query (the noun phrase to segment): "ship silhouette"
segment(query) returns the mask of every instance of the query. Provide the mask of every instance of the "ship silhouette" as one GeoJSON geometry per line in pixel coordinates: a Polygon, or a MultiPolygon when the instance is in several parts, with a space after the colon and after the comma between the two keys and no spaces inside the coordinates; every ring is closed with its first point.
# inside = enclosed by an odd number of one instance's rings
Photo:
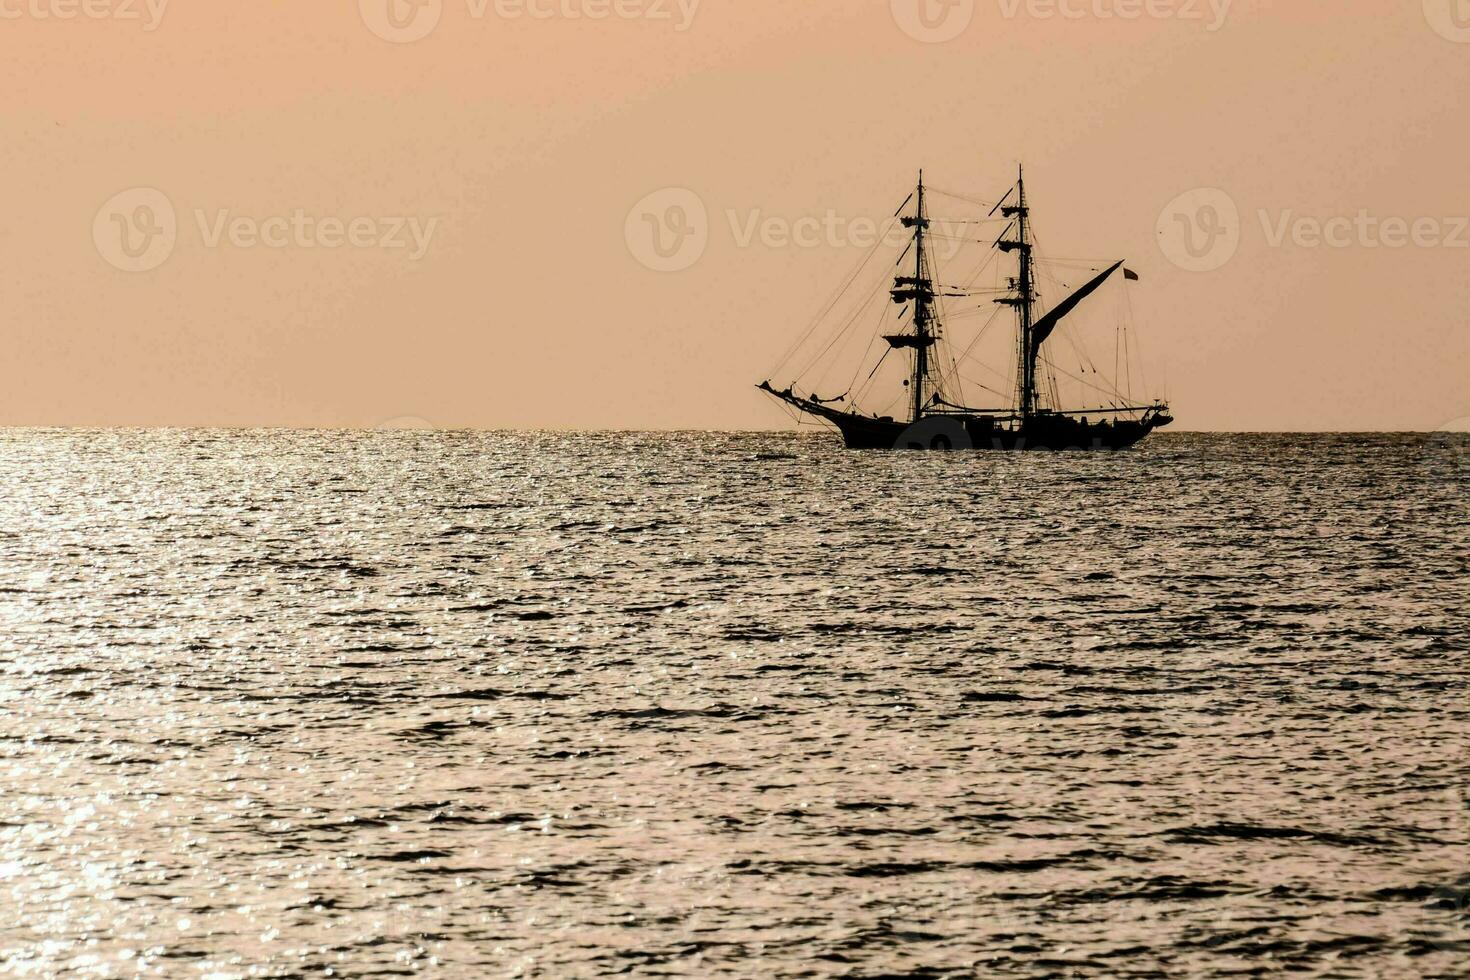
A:
{"type": "Polygon", "coordinates": [[[902,418],[860,410],[852,390],[831,398],[796,391],[794,382],[779,389],[769,378],[756,386],[800,414],[835,425],[849,448],[872,449],[1116,450],[1132,446],[1156,429],[1172,423],[1168,405],[1160,399],[1138,405],[1110,383],[1086,382],[1104,404],[1069,408],[1058,405],[1055,367],[1045,346],[1068,316],[1121,270],[1125,283],[1140,278],[1120,261],[1109,264],[1044,312],[1040,312],[1032,227],[1023,171],[985,219],[1004,228],[997,237],[982,242],[998,256],[1016,256],[1016,276],[1007,276],[992,302],[1016,311],[1015,382],[1009,405],[997,408],[967,408],[957,364],[970,352],[958,356],[946,345],[945,298],[975,305],[987,290],[940,282],[923,177],[893,215],[909,233],[888,296],[901,309],[897,332],[877,331],[871,344],[881,355],[866,379],[870,382],[890,353],[906,354],[909,360],[902,418]]]}

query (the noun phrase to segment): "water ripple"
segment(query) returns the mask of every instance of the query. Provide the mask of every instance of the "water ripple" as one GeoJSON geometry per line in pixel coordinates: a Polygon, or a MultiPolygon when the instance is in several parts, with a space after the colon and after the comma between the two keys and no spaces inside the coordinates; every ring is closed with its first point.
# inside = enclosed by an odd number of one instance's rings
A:
{"type": "Polygon", "coordinates": [[[625,973],[730,976],[1453,976],[1470,955],[1470,860],[1465,445],[1410,436],[1165,436],[1118,455],[858,454],[810,436],[0,430],[0,759],[0,962],[17,975],[363,976],[438,968],[449,975],[562,977],[625,973]]]}

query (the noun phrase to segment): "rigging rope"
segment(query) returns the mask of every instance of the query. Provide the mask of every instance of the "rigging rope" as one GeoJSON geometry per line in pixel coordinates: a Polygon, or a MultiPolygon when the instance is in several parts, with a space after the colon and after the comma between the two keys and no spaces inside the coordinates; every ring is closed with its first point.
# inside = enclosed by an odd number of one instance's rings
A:
{"type": "Polygon", "coordinates": [[[806,375],[839,341],[843,339],[856,323],[858,319],[873,301],[874,296],[884,285],[881,278],[874,287],[847,319],[844,324],[823,349],[817,352],[800,371],[795,374],[793,380],[798,380],[806,375]]]}
{"type": "Polygon", "coordinates": [[[984,208],[991,208],[999,206],[995,202],[983,201],[979,199],[933,187],[927,184],[925,190],[984,208]]]}
{"type": "Polygon", "coordinates": [[[838,287],[827,303],[816,315],[807,328],[797,340],[786,352],[769,373],[768,377],[775,377],[807,340],[836,305],[858,277],[876,252],[893,226],[895,218],[890,218],[883,228],[882,232],[865,253],[857,265],[838,287]]]}

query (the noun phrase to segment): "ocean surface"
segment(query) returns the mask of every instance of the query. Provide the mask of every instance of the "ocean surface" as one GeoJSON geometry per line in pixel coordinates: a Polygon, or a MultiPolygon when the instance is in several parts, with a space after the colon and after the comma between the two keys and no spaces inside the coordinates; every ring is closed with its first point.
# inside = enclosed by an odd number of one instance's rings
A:
{"type": "Polygon", "coordinates": [[[1157,977],[1462,977],[1470,975],[1470,585],[1466,436],[1158,436],[1123,454],[877,454],[842,451],[828,435],[0,430],[0,971],[19,976],[316,976],[1157,977]]]}

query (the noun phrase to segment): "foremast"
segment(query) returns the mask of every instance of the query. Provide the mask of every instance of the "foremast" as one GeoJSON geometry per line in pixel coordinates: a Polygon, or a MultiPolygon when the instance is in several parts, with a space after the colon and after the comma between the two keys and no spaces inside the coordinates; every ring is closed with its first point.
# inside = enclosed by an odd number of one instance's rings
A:
{"type": "Polygon", "coordinates": [[[917,341],[915,348],[913,376],[911,380],[913,399],[912,419],[918,421],[927,402],[925,391],[929,371],[930,319],[929,313],[933,295],[932,281],[925,274],[925,232],[928,224],[925,210],[923,173],[920,169],[916,195],[916,211],[912,226],[915,232],[915,295],[914,322],[917,341]]]}
{"type": "Polygon", "coordinates": [[[922,169],[920,170],[915,199],[915,213],[902,216],[902,224],[914,232],[913,245],[915,256],[912,276],[896,276],[891,294],[894,303],[901,306],[913,303],[913,334],[890,335],[884,338],[892,348],[912,348],[914,352],[910,381],[911,421],[919,421],[928,404],[930,395],[930,349],[937,343],[938,321],[934,314],[934,291],[926,250],[926,235],[929,225],[925,204],[925,192],[922,169]]]}

